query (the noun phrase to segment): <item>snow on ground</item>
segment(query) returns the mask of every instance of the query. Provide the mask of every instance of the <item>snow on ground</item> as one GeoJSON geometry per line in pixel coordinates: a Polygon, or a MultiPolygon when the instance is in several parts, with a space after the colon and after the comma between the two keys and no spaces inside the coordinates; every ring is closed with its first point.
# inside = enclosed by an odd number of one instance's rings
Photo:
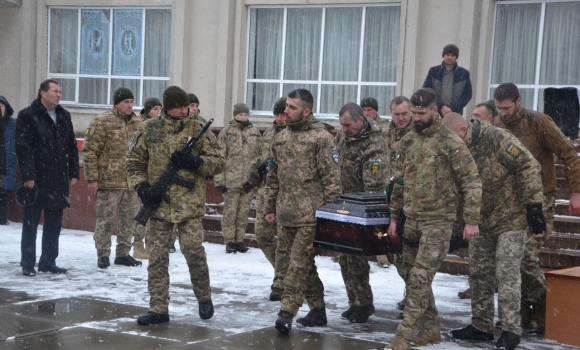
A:
{"type": "MultiPolygon", "coordinates": [[[[130,268],[113,265],[107,269],[98,269],[96,251],[91,232],[63,229],[60,239],[60,254],[56,265],[70,269],[66,275],[57,275],[40,273],[35,277],[23,277],[19,264],[21,224],[11,222],[9,226],[0,226],[0,286],[15,291],[24,291],[43,300],[72,297],[89,297],[148,308],[147,277],[147,260],[143,260],[143,267],[130,268]]],[[[225,245],[203,243],[207,254],[214,302],[216,313],[213,319],[202,325],[239,333],[273,326],[279,305],[268,300],[273,274],[273,269],[260,250],[252,248],[245,254],[225,254],[225,245]]],[[[370,279],[374,294],[374,304],[377,312],[372,318],[374,325],[355,325],[340,319],[340,314],[349,307],[339,265],[327,257],[316,257],[318,272],[325,288],[325,298],[329,323],[328,327],[316,327],[311,330],[322,333],[339,334],[350,337],[386,343],[392,339],[394,330],[400,321],[394,318],[396,303],[403,298],[404,285],[394,268],[381,268],[375,263],[371,263],[370,279]]],[[[456,293],[467,288],[467,277],[437,274],[433,286],[441,321],[455,327],[470,324],[470,300],[459,300],[456,293]]],[[[169,310],[172,318],[185,318],[197,320],[197,303],[194,297],[185,260],[177,245],[177,252],[170,255],[171,300],[169,310]]],[[[447,342],[430,347],[434,349],[462,349],[459,345],[447,342]]],[[[37,244],[37,257],[39,257],[42,229],[39,225],[37,244]]],[[[309,310],[305,303],[297,317],[304,316],[309,310]]],[[[114,259],[115,238],[113,238],[111,264],[114,259]]]]}

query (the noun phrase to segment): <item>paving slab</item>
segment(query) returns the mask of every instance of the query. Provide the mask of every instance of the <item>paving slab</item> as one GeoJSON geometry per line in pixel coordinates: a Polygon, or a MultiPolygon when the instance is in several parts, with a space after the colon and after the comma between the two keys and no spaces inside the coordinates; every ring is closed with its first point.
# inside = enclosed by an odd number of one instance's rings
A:
{"type": "Polygon", "coordinates": [[[40,333],[43,333],[55,331],[61,328],[61,325],[56,325],[52,322],[24,316],[16,315],[11,315],[8,317],[0,317],[0,341],[5,341],[6,339],[22,337],[40,333]]]}
{"type": "Polygon", "coordinates": [[[24,292],[20,291],[16,292],[17,291],[11,291],[5,288],[0,288],[0,306],[26,301],[29,301],[37,299],[37,297],[31,296],[24,292]]]}
{"type": "Polygon", "coordinates": [[[148,312],[147,308],[126,305],[93,299],[73,297],[74,298],[65,298],[26,303],[13,304],[0,307],[0,314],[15,315],[19,315],[47,321],[59,326],[72,326],[87,322],[110,320],[125,317],[133,317],[148,312]]]}

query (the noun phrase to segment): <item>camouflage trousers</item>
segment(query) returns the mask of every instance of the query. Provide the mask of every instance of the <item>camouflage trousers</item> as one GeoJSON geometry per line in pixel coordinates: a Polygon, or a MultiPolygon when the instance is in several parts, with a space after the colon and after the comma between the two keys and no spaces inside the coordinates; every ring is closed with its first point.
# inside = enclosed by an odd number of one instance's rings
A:
{"type": "Polygon", "coordinates": [[[498,311],[503,330],[521,335],[521,319],[520,310],[521,290],[520,267],[524,249],[524,242],[526,234],[526,230],[518,230],[499,233],[481,231],[480,236],[470,241],[469,246],[470,261],[469,268],[470,272],[469,281],[471,289],[472,324],[479,330],[490,333],[495,333],[494,316],[494,293],[496,281],[498,286],[498,311]]]}
{"type": "Polygon", "coordinates": [[[387,257],[389,261],[392,264],[396,267],[398,275],[404,280],[405,278],[405,268],[403,260],[403,255],[401,254],[386,254],[387,257]]]}
{"type": "Polygon", "coordinates": [[[258,189],[256,197],[256,209],[255,234],[258,245],[270,263],[275,267],[275,256],[277,245],[276,231],[277,227],[276,223],[271,224],[266,221],[262,212],[264,205],[264,200],[265,188],[262,187],[258,189]]]}
{"type": "Polygon", "coordinates": [[[242,188],[228,188],[226,193],[224,195],[224,208],[222,222],[222,228],[224,240],[226,244],[230,242],[243,242],[248,221],[249,209],[254,192],[252,191],[246,195],[242,188]]]}
{"type": "Polygon", "coordinates": [[[354,306],[373,305],[373,295],[369,280],[370,267],[366,256],[360,256],[349,254],[339,254],[339,264],[341,268],[341,272],[346,289],[349,307],[354,306]]]}
{"type": "Polygon", "coordinates": [[[116,217],[118,212],[116,256],[119,257],[127,256],[131,249],[132,245],[131,241],[136,231],[136,223],[133,218],[137,212],[139,207],[139,200],[136,192],[131,190],[113,189],[98,189],[95,203],[96,213],[96,225],[94,235],[94,239],[98,257],[109,257],[111,252],[111,236],[113,232],[116,217]]]}
{"type": "Polygon", "coordinates": [[[524,248],[524,255],[521,264],[521,275],[522,291],[521,298],[532,304],[537,304],[545,307],[546,299],[546,290],[547,286],[545,276],[541,270],[539,264],[539,253],[544,243],[548,240],[552,233],[553,225],[555,198],[553,195],[546,195],[543,205],[547,228],[546,232],[535,235],[528,231],[524,248]]]}
{"type": "Polygon", "coordinates": [[[170,280],[168,268],[169,264],[169,247],[173,243],[172,236],[178,236],[181,251],[185,258],[189,269],[190,279],[193,286],[193,291],[198,302],[207,301],[211,296],[210,281],[206,253],[202,244],[204,235],[200,216],[177,224],[157,219],[150,219],[150,229],[148,237],[148,245],[151,249],[149,258],[148,273],[148,290],[150,297],[150,311],[164,314],[168,314],[170,280]]]}
{"type": "Polygon", "coordinates": [[[284,289],[280,310],[289,312],[295,316],[306,298],[310,309],[325,307],[324,298],[324,287],[318,275],[314,259],[315,253],[313,245],[316,227],[312,226],[304,227],[294,227],[278,226],[278,246],[276,252],[276,271],[283,271],[279,275],[275,277],[274,286],[280,288],[281,282],[280,278],[283,277],[283,283],[281,288],[284,289]]]}
{"type": "Polygon", "coordinates": [[[146,240],[147,233],[149,229],[150,225],[148,221],[146,226],[142,226],[141,224],[137,224],[133,240],[133,242],[141,242],[145,239],[146,240]]]}
{"type": "Polygon", "coordinates": [[[416,221],[407,218],[405,226],[404,235],[408,242],[418,242],[418,247],[412,247],[406,242],[403,247],[403,258],[407,275],[405,306],[402,323],[398,326],[395,333],[410,342],[419,327],[429,328],[438,326],[438,312],[436,308],[432,287],[432,282],[434,277],[447,253],[454,222],[442,220],[432,220],[428,222],[416,221]]]}

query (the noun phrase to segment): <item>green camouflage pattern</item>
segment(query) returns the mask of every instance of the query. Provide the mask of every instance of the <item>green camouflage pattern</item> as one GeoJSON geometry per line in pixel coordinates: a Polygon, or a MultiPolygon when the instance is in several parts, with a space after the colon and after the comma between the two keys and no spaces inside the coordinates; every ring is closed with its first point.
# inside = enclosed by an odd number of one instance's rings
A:
{"type": "Polygon", "coordinates": [[[127,178],[125,170],[125,159],[135,132],[142,123],[142,119],[133,113],[129,116],[123,116],[116,108],[97,116],[92,120],[85,134],[82,153],[86,182],[98,182],[99,189],[128,189],[127,178]]]}
{"type": "MultiPolygon", "coordinates": [[[[153,184],[161,175],[169,164],[171,155],[175,150],[183,148],[187,141],[188,125],[190,121],[194,121],[194,138],[198,135],[204,125],[195,120],[191,114],[182,120],[174,120],[166,116],[163,110],[161,116],[144,122],[136,133],[126,159],[126,166],[127,178],[130,187],[136,189],[143,183],[153,184]]],[[[170,198],[169,204],[162,201],[159,208],[153,212],[151,217],[174,223],[179,223],[188,219],[203,216],[205,212],[205,175],[217,174],[224,170],[225,161],[215,137],[208,131],[200,139],[193,149],[192,153],[203,158],[203,163],[200,168],[194,171],[186,169],[179,169],[178,174],[184,177],[195,180],[195,187],[190,189],[174,184],[169,184],[167,192],[170,198]]]]}
{"type": "Polygon", "coordinates": [[[128,256],[132,246],[132,238],[136,232],[137,224],[133,218],[138,211],[140,202],[136,193],[134,190],[106,189],[98,189],[95,203],[96,215],[97,219],[94,234],[94,239],[98,257],[109,257],[111,252],[111,237],[113,233],[115,223],[114,219],[118,211],[118,222],[116,234],[116,257],[128,256]]]}
{"type": "Polygon", "coordinates": [[[226,193],[223,194],[224,200],[224,206],[222,218],[222,230],[225,243],[234,242],[232,243],[243,242],[247,225],[250,206],[254,194],[254,190],[246,194],[242,188],[228,188],[226,193]]]}

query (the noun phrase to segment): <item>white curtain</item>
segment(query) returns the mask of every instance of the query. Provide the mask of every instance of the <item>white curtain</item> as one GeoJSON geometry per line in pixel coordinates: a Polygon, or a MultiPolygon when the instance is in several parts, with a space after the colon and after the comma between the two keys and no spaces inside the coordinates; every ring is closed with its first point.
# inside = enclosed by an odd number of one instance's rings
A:
{"type": "Polygon", "coordinates": [[[49,69],[50,73],[58,73],[77,74],[78,26],[78,10],[56,9],[52,9],[51,13],[50,34],[51,32],[50,43],[50,65],[49,69]]]}
{"type": "MultiPolygon", "coordinates": [[[[399,6],[388,6],[384,7],[367,7],[366,13],[364,46],[363,51],[362,81],[371,82],[396,82],[396,75],[398,55],[399,39],[399,28],[401,11],[399,6]]],[[[379,99],[379,96],[372,96],[379,99]]]]}
{"type": "Polygon", "coordinates": [[[268,9],[260,8],[251,10],[250,36],[251,40],[249,49],[248,66],[248,78],[255,79],[279,79],[280,77],[282,35],[283,15],[283,9],[268,9]]]}
{"type": "Polygon", "coordinates": [[[144,45],[144,68],[143,75],[147,77],[169,77],[171,50],[171,10],[167,9],[147,9],[146,14],[144,45]]]}
{"type": "Polygon", "coordinates": [[[320,51],[321,40],[320,42],[322,18],[322,8],[290,8],[287,12],[287,22],[284,79],[289,80],[318,80],[319,73],[320,51]]]}

